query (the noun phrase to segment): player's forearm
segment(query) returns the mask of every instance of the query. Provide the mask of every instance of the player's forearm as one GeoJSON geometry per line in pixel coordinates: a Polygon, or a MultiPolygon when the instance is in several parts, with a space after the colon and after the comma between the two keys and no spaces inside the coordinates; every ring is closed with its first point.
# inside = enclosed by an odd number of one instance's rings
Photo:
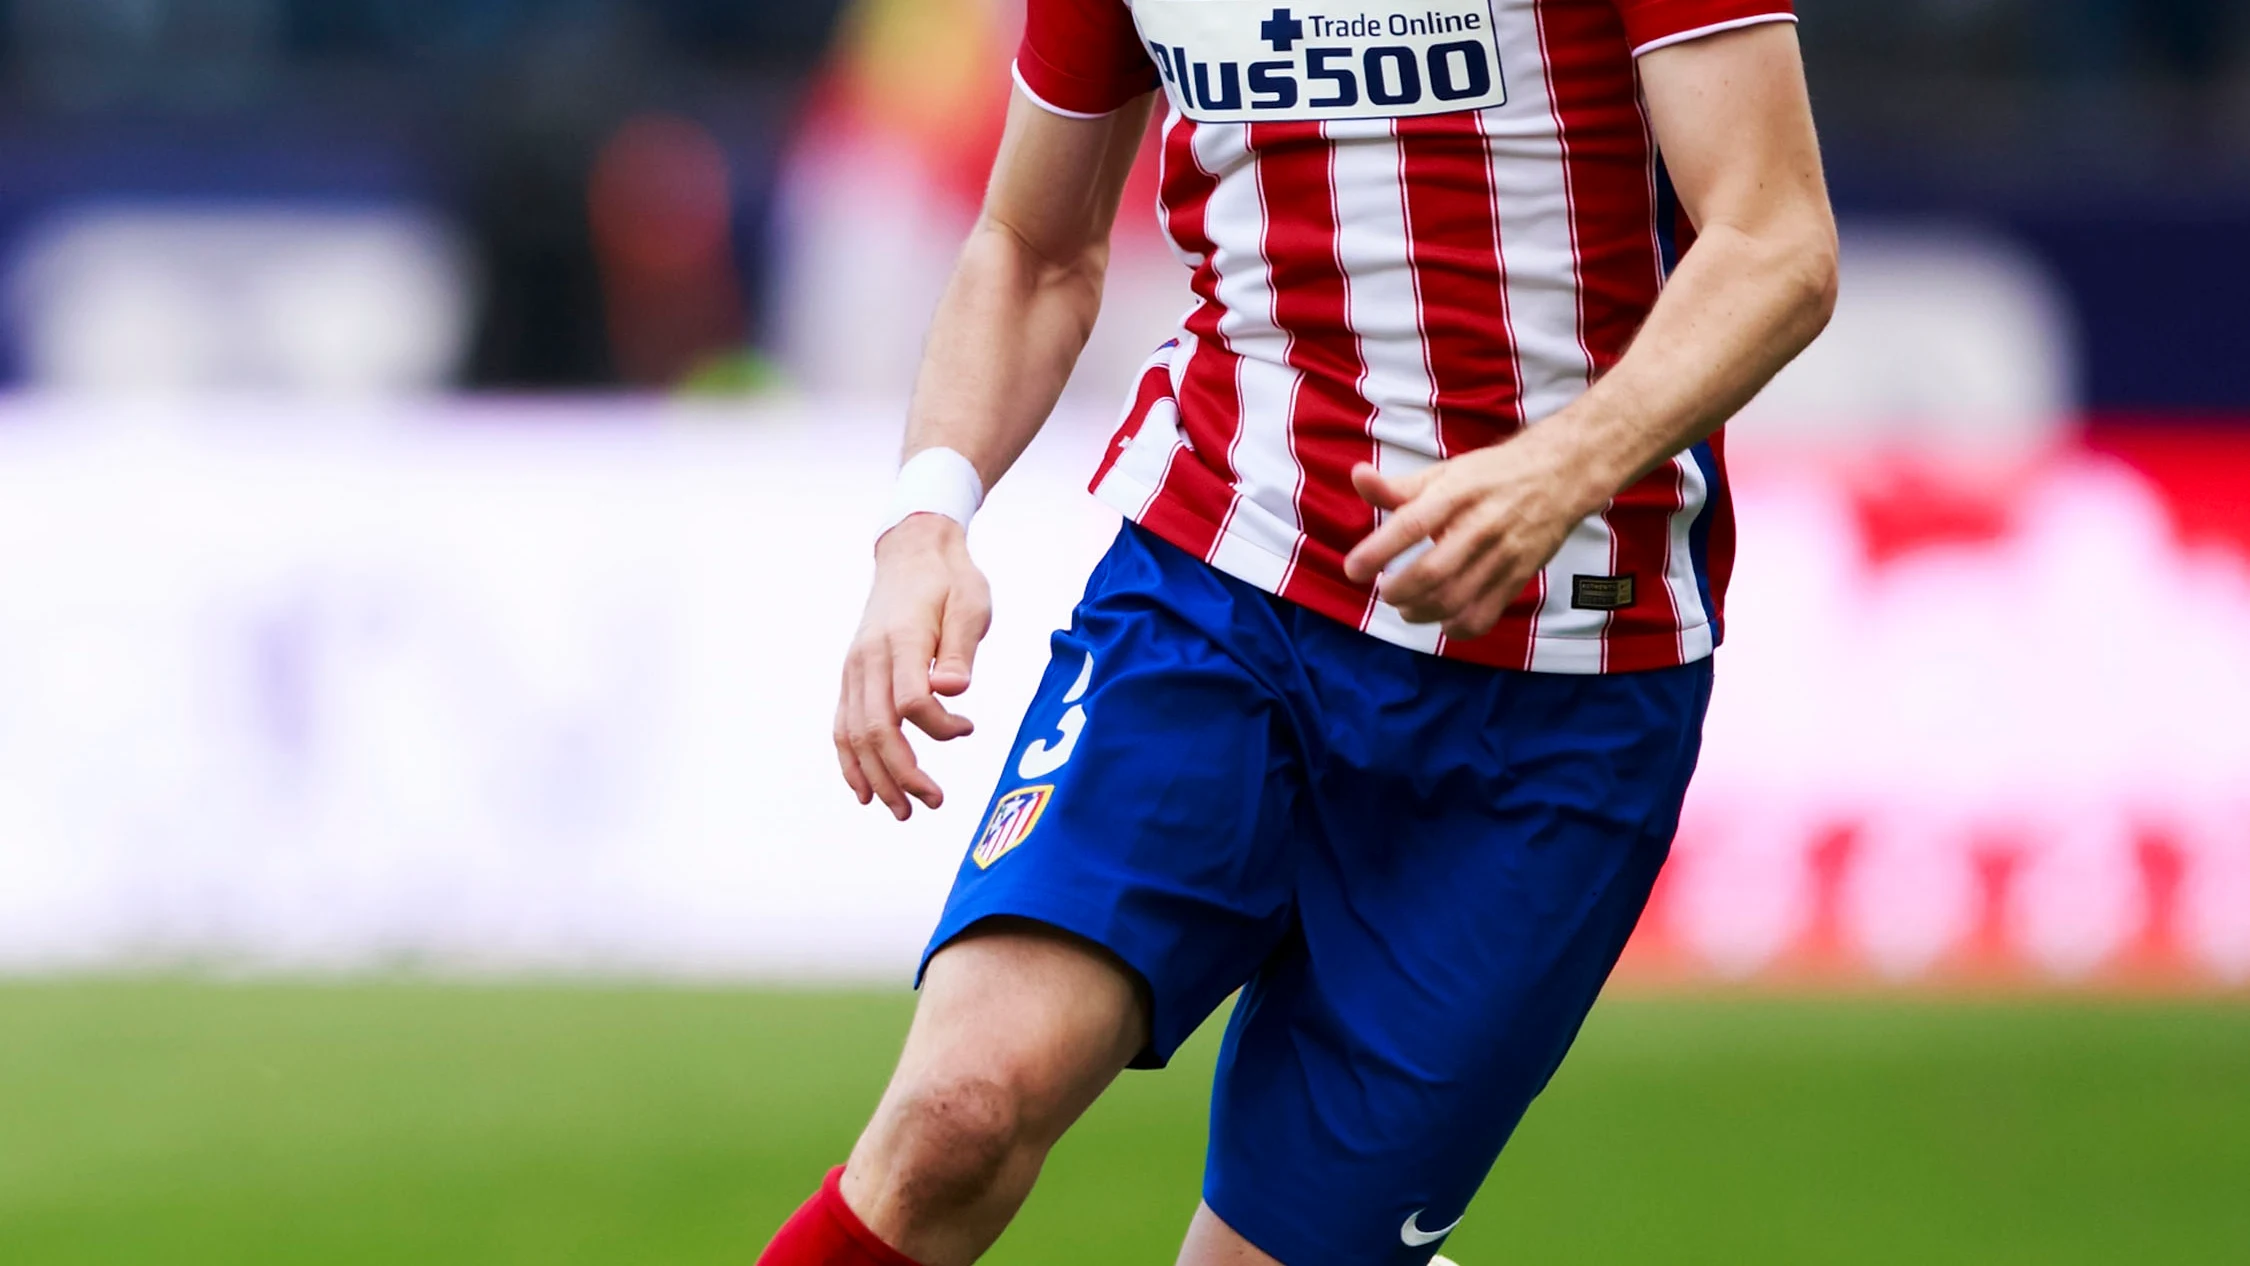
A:
{"type": "Polygon", "coordinates": [[[1723,425],[1817,337],[1831,316],[1836,299],[1837,259],[1833,223],[1824,204],[1799,207],[1751,230],[1712,224],[1688,251],[1636,340],[1617,366],[1565,413],[1526,434],[1524,441],[1553,445],[1556,464],[1579,474],[1579,498],[1588,512],[1723,425]]]}
{"type": "Polygon", "coordinates": [[[1577,404],[1527,435],[1568,478],[1578,510],[1589,512],[1729,419],[1822,330],[1834,308],[1837,277],[1836,237],[1796,34],[1789,23],[1762,23],[1653,51],[1637,63],[1649,118],[1682,204],[1694,218],[1699,232],[1625,356],[1577,404]]]}
{"type": "Polygon", "coordinates": [[[1097,318],[1108,254],[1106,243],[1089,246],[1065,259],[1047,259],[1005,223],[987,214],[972,233],[935,316],[909,417],[906,453],[944,446],[968,456],[988,489],[998,481],[1036,435],[1057,402],[1097,318]]]}

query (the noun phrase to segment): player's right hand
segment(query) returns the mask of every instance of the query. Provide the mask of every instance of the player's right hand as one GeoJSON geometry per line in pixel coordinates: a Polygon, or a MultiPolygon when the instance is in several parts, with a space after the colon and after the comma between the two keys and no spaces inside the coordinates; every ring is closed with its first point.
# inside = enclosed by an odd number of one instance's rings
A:
{"type": "Polygon", "coordinates": [[[964,528],[952,520],[935,514],[917,514],[887,532],[876,544],[876,572],[866,610],[845,662],[833,737],[843,776],[863,805],[880,799],[901,822],[912,816],[911,796],[934,810],[943,804],[943,791],[920,767],[901,723],[910,722],[934,739],[947,742],[974,732],[971,721],[948,710],[939,699],[958,696],[969,688],[976,649],[990,626],[991,603],[988,584],[969,556],[964,528]]]}

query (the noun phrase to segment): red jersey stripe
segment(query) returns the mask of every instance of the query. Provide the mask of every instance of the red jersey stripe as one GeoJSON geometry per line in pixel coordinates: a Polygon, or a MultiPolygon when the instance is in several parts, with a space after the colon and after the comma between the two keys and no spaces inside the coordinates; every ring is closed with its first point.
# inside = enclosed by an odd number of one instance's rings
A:
{"type": "Polygon", "coordinates": [[[1541,0],[1540,12],[1547,34],[1550,85],[1565,139],[1575,238],[1579,259],[1584,336],[1596,377],[1615,365],[1654,304],[1664,273],[1652,227],[1656,206],[1652,152],[1622,20],[1609,0],[1541,0]]]}
{"type": "MultiPolygon", "coordinates": [[[[1492,183],[1490,145],[1480,113],[1401,119],[1398,128],[1410,253],[1442,456],[1451,457],[1501,442],[1524,425],[1520,370],[1511,329],[1497,196],[1492,183]]],[[[1496,665],[1528,667],[1541,587],[1536,576],[1492,633],[1471,643],[1446,642],[1450,654],[1496,665]]]]}
{"type": "Polygon", "coordinates": [[[1518,372],[1507,333],[1509,317],[1487,143],[1478,115],[1462,114],[1404,119],[1398,123],[1411,260],[1443,454],[1449,457],[1499,442],[1522,425],[1518,372]]]}
{"type": "Polygon", "coordinates": [[[1680,652],[1676,642],[1679,619],[1669,582],[1672,565],[1672,522],[1683,504],[1683,482],[1678,464],[1670,461],[1617,496],[1607,514],[1617,540],[1615,575],[1633,578],[1634,602],[1611,616],[1605,667],[1610,671],[1637,671],[1679,663],[1680,652]]]}
{"type": "Polygon", "coordinates": [[[1714,643],[1723,640],[1725,629],[1725,600],[1735,562],[1737,529],[1725,454],[1725,437],[1723,429],[1707,441],[1717,473],[1710,493],[1709,512],[1711,516],[1706,565],[1712,608],[1709,614],[1714,634],[1714,643]]]}
{"type": "MultiPolygon", "coordinates": [[[[1581,331],[1595,377],[1617,364],[1655,301],[1663,280],[1663,262],[1654,228],[1657,205],[1653,156],[1622,19],[1608,0],[1541,0],[1554,106],[1566,143],[1574,243],[1578,253],[1581,331]]],[[[1603,666],[1614,672],[1678,663],[1679,650],[1665,641],[1677,631],[1678,616],[1668,584],[1672,516],[1681,508],[1682,489],[1678,470],[1668,464],[1620,494],[1603,514],[1612,531],[1611,576],[1634,578],[1634,605],[1610,614],[1603,635],[1603,666]]]]}
{"type": "Polygon", "coordinates": [[[1238,481],[1229,457],[1241,420],[1237,357],[1219,328],[1226,310],[1218,299],[1218,247],[1209,234],[1208,211],[1218,180],[1204,169],[1194,150],[1199,125],[1175,113],[1170,120],[1161,154],[1160,188],[1168,232],[1177,250],[1198,260],[1190,286],[1198,302],[1185,325],[1194,342],[1179,388],[1182,437],[1192,451],[1171,462],[1162,485],[1145,510],[1142,521],[1160,536],[1206,559],[1215,548],[1238,481]]]}
{"type": "Polygon", "coordinates": [[[1357,390],[1365,369],[1349,318],[1346,276],[1338,259],[1332,148],[1318,123],[1251,125],[1251,139],[1267,216],[1264,251],[1271,270],[1274,322],[1287,337],[1287,363],[1303,375],[1289,416],[1292,446],[1303,473],[1295,499],[1305,538],[1282,586],[1284,598],[1332,608],[1340,599],[1356,600],[1362,620],[1373,587],[1353,584],[1342,576],[1342,554],[1375,528],[1375,511],[1353,491],[1348,473],[1356,464],[1374,460],[1375,446],[1367,429],[1374,412],[1357,390]]]}

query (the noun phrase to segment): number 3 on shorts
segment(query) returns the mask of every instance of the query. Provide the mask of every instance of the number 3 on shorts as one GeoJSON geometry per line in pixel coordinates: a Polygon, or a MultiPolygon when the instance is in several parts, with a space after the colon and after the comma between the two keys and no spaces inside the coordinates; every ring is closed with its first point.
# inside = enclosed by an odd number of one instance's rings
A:
{"type": "Polygon", "coordinates": [[[1063,701],[1070,706],[1058,723],[1060,742],[1052,745],[1045,739],[1034,741],[1024,752],[1017,769],[1018,776],[1025,781],[1034,781],[1048,777],[1068,763],[1088,720],[1086,708],[1080,701],[1089,689],[1094,668],[1093,656],[1089,653],[1078,677],[1063,701]]]}

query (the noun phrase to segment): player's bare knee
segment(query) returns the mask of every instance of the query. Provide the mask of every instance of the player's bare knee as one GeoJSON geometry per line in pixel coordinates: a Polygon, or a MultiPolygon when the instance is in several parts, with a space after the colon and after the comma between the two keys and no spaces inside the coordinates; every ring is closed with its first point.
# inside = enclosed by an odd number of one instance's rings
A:
{"type": "Polygon", "coordinates": [[[1021,1097],[1016,1089],[989,1075],[939,1079],[900,1098],[890,1130],[892,1185],[900,1202],[924,1214],[937,1214],[979,1201],[992,1189],[1008,1164],[1028,1142],[1021,1097]]]}

